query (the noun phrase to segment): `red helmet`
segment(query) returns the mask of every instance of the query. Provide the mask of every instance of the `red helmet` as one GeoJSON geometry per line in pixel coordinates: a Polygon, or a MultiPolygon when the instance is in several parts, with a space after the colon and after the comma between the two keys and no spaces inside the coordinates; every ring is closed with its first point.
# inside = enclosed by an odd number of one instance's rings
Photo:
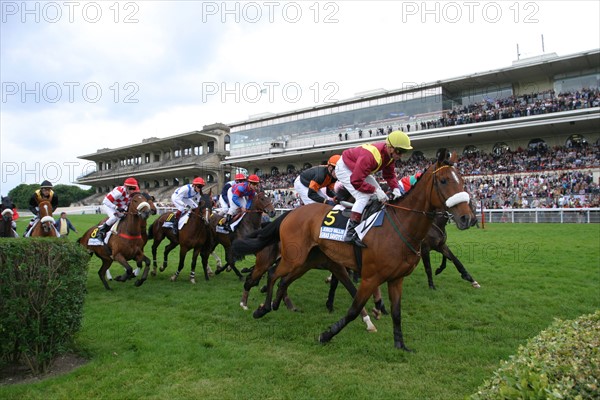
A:
{"type": "Polygon", "coordinates": [[[244,181],[246,180],[246,176],[244,174],[240,173],[239,173],[235,175],[235,181],[244,181]]]}
{"type": "Polygon", "coordinates": [[[251,175],[247,178],[248,182],[255,183],[260,183],[260,180],[258,176],[254,174],[252,175],[251,175]]]}
{"type": "Polygon", "coordinates": [[[340,155],[334,155],[330,157],[328,161],[328,165],[336,166],[337,163],[341,157],[340,155]]]}
{"type": "Polygon", "coordinates": [[[200,177],[195,177],[192,183],[194,185],[200,185],[204,186],[206,184],[204,179],[200,177]]]}
{"type": "Polygon", "coordinates": [[[140,190],[140,186],[135,178],[127,178],[123,184],[125,186],[129,187],[133,187],[138,191],[140,190]]]}

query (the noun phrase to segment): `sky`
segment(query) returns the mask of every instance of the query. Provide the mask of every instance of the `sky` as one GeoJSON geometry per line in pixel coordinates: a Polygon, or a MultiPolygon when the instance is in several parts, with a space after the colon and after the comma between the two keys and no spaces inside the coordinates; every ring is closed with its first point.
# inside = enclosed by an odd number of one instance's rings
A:
{"type": "Polygon", "coordinates": [[[600,48],[599,1],[255,1],[0,1],[0,78],[2,86],[0,109],[0,194],[4,195],[21,183],[32,184],[47,179],[54,183],[73,184],[77,177],[95,170],[94,163],[77,158],[104,148],[116,148],[139,143],[146,138],[171,136],[202,129],[205,124],[238,122],[263,113],[277,113],[347,99],[363,92],[380,89],[391,90],[511,66],[514,60],[551,53],[562,56],[600,48]]]}

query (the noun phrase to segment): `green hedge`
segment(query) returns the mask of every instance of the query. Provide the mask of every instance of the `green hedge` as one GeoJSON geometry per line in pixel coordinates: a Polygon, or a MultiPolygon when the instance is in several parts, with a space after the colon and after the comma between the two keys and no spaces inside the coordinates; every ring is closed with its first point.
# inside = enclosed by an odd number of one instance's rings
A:
{"type": "Polygon", "coordinates": [[[53,359],[70,348],[74,334],[80,329],[83,315],[83,305],[86,292],[87,266],[90,257],[79,244],[59,239],[0,239],[0,338],[0,363],[20,362],[26,364],[34,374],[45,373],[53,359]]]}
{"type": "Polygon", "coordinates": [[[571,321],[556,320],[552,326],[519,348],[518,354],[503,362],[492,378],[479,388],[478,392],[469,398],[473,400],[514,399],[600,399],[600,311],[571,321]]]}

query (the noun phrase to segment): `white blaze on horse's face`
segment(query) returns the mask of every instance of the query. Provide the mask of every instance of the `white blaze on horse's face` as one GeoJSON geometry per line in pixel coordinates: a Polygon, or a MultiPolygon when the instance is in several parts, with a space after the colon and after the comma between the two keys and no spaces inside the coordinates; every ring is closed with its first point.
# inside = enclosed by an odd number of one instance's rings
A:
{"type": "Polygon", "coordinates": [[[456,183],[460,183],[458,176],[457,177],[455,170],[454,172],[454,168],[451,172],[451,174],[456,183]]]}

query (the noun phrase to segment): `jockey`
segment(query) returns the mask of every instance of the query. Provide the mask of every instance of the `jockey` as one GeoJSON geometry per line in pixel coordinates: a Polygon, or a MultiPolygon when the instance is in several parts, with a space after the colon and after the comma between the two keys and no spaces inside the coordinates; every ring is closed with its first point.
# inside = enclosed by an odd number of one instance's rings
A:
{"type": "Polygon", "coordinates": [[[403,154],[412,148],[409,137],[403,132],[398,130],[390,133],[384,142],[368,144],[345,150],[336,166],[336,174],[338,179],[355,199],[344,240],[346,242],[351,242],[360,247],[367,247],[359,238],[355,230],[356,226],[360,223],[363,211],[371,197],[375,195],[380,202],[385,202],[389,199],[372,174],[382,171],[382,176],[388,184],[395,199],[401,197],[402,193],[399,187],[398,179],[395,170],[395,162],[399,160],[403,154]]]}
{"type": "Polygon", "coordinates": [[[53,189],[53,185],[48,180],[44,180],[41,184],[39,189],[34,192],[31,197],[29,203],[29,209],[34,215],[30,223],[25,232],[25,237],[29,231],[39,217],[39,210],[38,206],[41,201],[49,201],[52,207],[52,212],[54,212],[58,206],[58,196],[54,193],[53,189]]]}
{"type": "Polygon", "coordinates": [[[178,233],[178,222],[181,214],[190,209],[197,208],[200,202],[200,197],[202,194],[202,189],[206,184],[204,179],[200,177],[196,177],[191,184],[185,185],[176,189],[170,198],[177,209],[173,223],[173,232],[176,236],[178,233]]]}
{"type": "Polygon", "coordinates": [[[324,188],[327,196],[331,198],[335,197],[334,185],[337,180],[335,172],[336,165],[341,156],[339,155],[334,155],[329,158],[327,165],[315,166],[304,171],[298,176],[294,182],[294,187],[304,204],[319,203],[324,203],[330,205],[335,205],[335,203],[322,195],[321,189],[324,188]]]}
{"type": "Polygon", "coordinates": [[[106,234],[118,219],[122,218],[124,214],[127,210],[130,203],[132,194],[140,191],[137,179],[130,177],[125,180],[123,185],[115,187],[111,192],[106,195],[101,206],[101,211],[109,217],[104,223],[100,225],[96,235],[99,240],[103,241],[106,234]]]}
{"type": "Polygon", "coordinates": [[[257,191],[260,180],[257,175],[250,175],[245,182],[241,182],[236,184],[231,188],[229,200],[230,207],[226,215],[226,220],[224,228],[231,232],[230,224],[233,217],[240,210],[243,214],[251,207],[253,199],[257,191]]]}
{"type": "Polygon", "coordinates": [[[224,185],[221,193],[218,200],[221,212],[223,214],[227,213],[229,209],[230,205],[229,198],[229,194],[230,190],[235,184],[246,181],[246,177],[243,173],[239,173],[235,175],[235,179],[228,182],[224,185]]]}
{"type": "Polygon", "coordinates": [[[403,195],[407,193],[416,183],[422,174],[421,172],[416,172],[416,174],[408,176],[406,176],[400,179],[399,186],[401,191],[403,195]]]}

